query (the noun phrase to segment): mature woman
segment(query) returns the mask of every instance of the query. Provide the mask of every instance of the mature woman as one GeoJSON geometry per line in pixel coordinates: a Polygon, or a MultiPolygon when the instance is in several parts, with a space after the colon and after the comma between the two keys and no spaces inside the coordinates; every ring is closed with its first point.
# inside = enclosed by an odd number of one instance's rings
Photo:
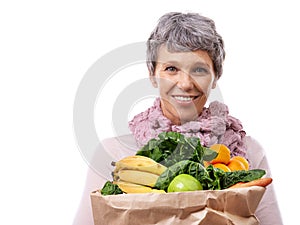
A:
{"type": "Polygon", "coordinates": [[[170,13],[163,16],[148,40],[147,57],[147,64],[149,71],[152,85],[159,88],[160,97],[155,102],[153,107],[135,117],[129,124],[131,130],[138,144],[143,145],[152,137],[156,137],[159,132],[166,131],[178,131],[188,136],[198,136],[204,145],[209,146],[218,142],[226,144],[231,150],[233,155],[245,155],[246,148],[244,142],[245,133],[242,129],[242,126],[238,120],[228,115],[228,109],[226,105],[218,102],[213,102],[208,108],[204,108],[211,90],[216,87],[216,83],[222,74],[223,64],[225,57],[225,53],[221,36],[216,31],[215,26],[213,21],[197,14],[190,14],[170,13]]]}
{"type": "MultiPolygon", "coordinates": [[[[159,89],[160,97],[155,100],[154,105],[145,111],[135,116],[129,123],[129,127],[132,134],[106,140],[102,142],[116,159],[132,154],[132,150],[128,146],[134,146],[136,150],[163,131],[176,131],[188,136],[199,136],[203,145],[209,146],[215,143],[222,143],[229,147],[232,155],[241,155],[248,159],[252,168],[258,168],[265,169],[271,177],[270,170],[264,152],[259,144],[247,135],[239,120],[229,115],[228,107],[224,104],[216,101],[205,107],[211,90],[216,87],[216,83],[221,76],[225,57],[224,44],[221,36],[217,33],[214,22],[210,19],[197,14],[168,13],[161,17],[156,27],[149,37],[147,44],[147,64],[152,85],[159,89]],[[121,145],[125,142],[129,145],[121,145]]],[[[272,184],[267,190],[256,212],[262,225],[278,225],[282,224],[272,184]]],[[[102,186],[105,181],[92,171],[88,172],[86,187],[81,206],[74,224],[84,225],[93,224],[89,198],[90,192],[102,186]]]]}

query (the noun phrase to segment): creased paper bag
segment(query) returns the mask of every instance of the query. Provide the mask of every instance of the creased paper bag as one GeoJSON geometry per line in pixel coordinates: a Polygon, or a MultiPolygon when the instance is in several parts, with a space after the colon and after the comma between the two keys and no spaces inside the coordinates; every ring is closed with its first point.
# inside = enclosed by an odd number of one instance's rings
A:
{"type": "Polygon", "coordinates": [[[127,194],[104,196],[98,191],[92,192],[91,197],[94,221],[94,225],[147,225],[149,224],[166,225],[170,224],[175,225],[232,225],[254,225],[259,223],[255,215],[255,211],[265,191],[264,187],[253,186],[255,187],[233,189],[217,190],[218,191],[209,190],[186,192],[178,192],[163,194],[156,193],[136,194],[127,194]]]}

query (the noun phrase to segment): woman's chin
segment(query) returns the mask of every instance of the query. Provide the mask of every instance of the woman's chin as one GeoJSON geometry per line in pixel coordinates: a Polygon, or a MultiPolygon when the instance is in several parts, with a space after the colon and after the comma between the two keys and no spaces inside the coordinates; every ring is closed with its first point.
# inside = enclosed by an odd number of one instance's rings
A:
{"type": "Polygon", "coordinates": [[[195,121],[197,119],[198,115],[199,114],[189,114],[191,115],[187,114],[182,114],[185,116],[180,116],[182,117],[178,118],[178,122],[179,120],[181,125],[188,122],[193,121],[195,121]]]}

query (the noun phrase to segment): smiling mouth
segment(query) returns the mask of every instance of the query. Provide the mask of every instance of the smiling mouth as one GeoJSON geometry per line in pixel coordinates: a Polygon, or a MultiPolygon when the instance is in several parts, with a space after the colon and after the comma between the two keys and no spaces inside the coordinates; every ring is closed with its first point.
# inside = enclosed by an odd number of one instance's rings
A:
{"type": "Polygon", "coordinates": [[[200,96],[173,96],[175,100],[179,101],[180,102],[190,102],[199,97],[200,96]]]}

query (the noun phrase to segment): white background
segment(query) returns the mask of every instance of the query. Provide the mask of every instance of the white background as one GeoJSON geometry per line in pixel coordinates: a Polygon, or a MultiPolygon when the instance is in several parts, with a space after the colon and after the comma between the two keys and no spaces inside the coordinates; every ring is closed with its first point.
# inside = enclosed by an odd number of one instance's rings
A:
{"type": "MultiPolygon", "coordinates": [[[[299,63],[300,39],[298,22],[300,18],[295,1],[235,1],[231,0],[209,1],[174,0],[170,1],[106,1],[102,3],[98,1],[31,1],[8,1],[0,3],[0,105],[0,148],[1,152],[0,163],[1,182],[0,201],[1,213],[0,224],[64,224],[71,224],[78,205],[85,180],[87,165],[82,157],[76,142],[73,129],[73,104],[78,85],[86,72],[95,61],[110,51],[123,45],[146,40],[160,16],[168,11],[198,12],[215,20],[219,32],[224,38],[227,55],[223,76],[219,82],[225,103],[229,105],[230,113],[241,120],[247,133],[259,140],[266,150],[272,170],[275,188],[285,224],[294,224],[299,210],[290,206],[299,201],[297,184],[299,177],[299,109],[298,105],[299,87],[299,63]]],[[[95,112],[99,111],[99,105],[105,106],[106,115],[110,116],[109,105],[112,100],[106,92],[107,98],[100,99],[95,105],[95,112]]],[[[108,130],[106,134],[113,134],[109,123],[95,115],[97,131],[104,127],[108,130]]],[[[123,88],[121,83],[114,83],[115,87],[110,94],[114,95],[123,88]]],[[[136,72],[133,76],[146,76],[136,72]]]]}

